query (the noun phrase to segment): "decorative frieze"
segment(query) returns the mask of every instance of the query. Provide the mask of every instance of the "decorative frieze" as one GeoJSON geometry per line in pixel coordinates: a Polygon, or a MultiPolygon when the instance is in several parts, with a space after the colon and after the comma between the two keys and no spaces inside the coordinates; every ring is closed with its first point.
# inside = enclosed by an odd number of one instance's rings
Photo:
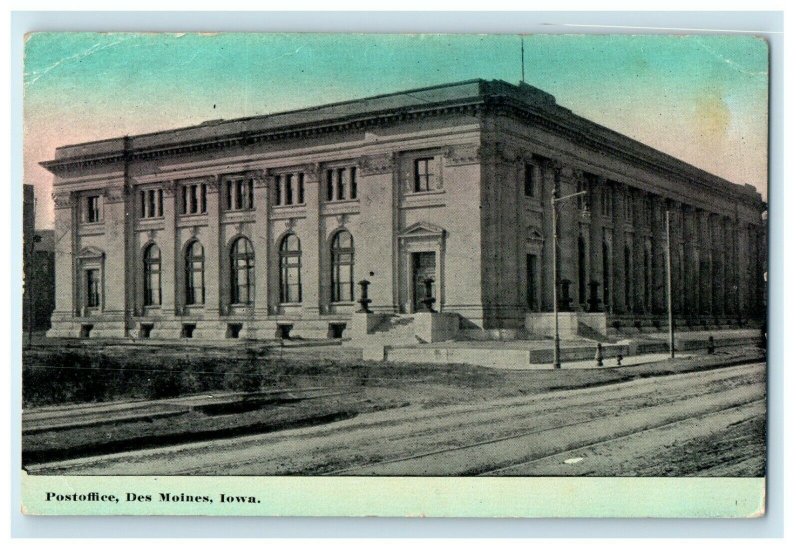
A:
{"type": "Polygon", "coordinates": [[[392,172],[396,169],[397,159],[396,154],[392,153],[364,156],[358,160],[357,164],[360,174],[366,176],[383,174],[392,172]]]}
{"type": "Polygon", "coordinates": [[[475,164],[479,164],[482,159],[482,152],[484,149],[477,145],[461,145],[459,146],[453,146],[448,148],[444,155],[444,162],[446,166],[458,166],[475,164]]]}
{"type": "Polygon", "coordinates": [[[60,192],[55,192],[51,195],[56,209],[60,209],[69,208],[73,205],[72,193],[65,191],[60,192]]]}

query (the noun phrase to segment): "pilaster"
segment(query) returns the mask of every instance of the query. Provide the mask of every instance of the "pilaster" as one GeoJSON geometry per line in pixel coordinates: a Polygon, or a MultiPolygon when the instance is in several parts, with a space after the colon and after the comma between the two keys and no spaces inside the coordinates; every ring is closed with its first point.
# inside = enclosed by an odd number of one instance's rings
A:
{"type": "Polygon", "coordinates": [[[205,313],[207,319],[215,319],[219,318],[222,297],[220,293],[221,285],[220,277],[226,272],[222,267],[226,255],[225,250],[221,249],[220,218],[221,214],[220,181],[220,176],[211,176],[207,182],[206,193],[208,228],[208,238],[205,263],[206,274],[205,281],[206,288],[205,313]]]}

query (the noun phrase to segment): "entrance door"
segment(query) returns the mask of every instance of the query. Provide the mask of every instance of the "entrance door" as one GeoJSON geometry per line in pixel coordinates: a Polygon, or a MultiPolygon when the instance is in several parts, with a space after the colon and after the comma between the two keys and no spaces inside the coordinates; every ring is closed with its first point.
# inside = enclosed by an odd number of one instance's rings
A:
{"type": "Polygon", "coordinates": [[[527,254],[527,305],[529,311],[539,311],[539,278],[538,255],[527,254]]]}
{"type": "Polygon", "coordinates": [[[432,297],[436,298],[436,265],[435,252],[418,252],[412,254],[412,272],[414,299],[414,312],[428,310],[422,301],[426,296],[426,292],[425,279],[431,279],[434,281],[432,285],[432,297]]]}

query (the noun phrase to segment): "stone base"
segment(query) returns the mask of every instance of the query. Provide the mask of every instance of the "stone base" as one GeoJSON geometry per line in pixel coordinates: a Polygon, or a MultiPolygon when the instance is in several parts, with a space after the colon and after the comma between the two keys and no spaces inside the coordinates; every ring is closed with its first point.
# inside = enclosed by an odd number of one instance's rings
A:
{"type": "Polygon", "coordinates": [[[421,343],[429,343],[445,341],[455,339],[458,334],[460,322],[458,315],[450,313],[419,312],[413,314],[414,334],[421,343]]]}
{"type": "MultiPolygon", "coordinates": [[[[607,337],[607,313],[570,312],[558,312],[559,336],[566,339],[584,337],[607,337]]],[[[542,312],[544,313],[527,313],[525,321],[525,328],[528,335],[538,338],[552,338],[554,334],[554,317],[553,313],[542,312]]]]}

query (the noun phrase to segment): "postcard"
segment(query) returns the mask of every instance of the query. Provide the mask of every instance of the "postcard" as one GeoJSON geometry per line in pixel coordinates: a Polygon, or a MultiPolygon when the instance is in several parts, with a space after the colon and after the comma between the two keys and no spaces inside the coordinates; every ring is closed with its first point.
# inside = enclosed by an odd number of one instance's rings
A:
{"type": "Polygon", "coordinates": [[[757,35],[574,34],[454,35],[37,32],[26,35],[24,97],[22,510],[35,515],[209,515],[505,517],[760,517],[766,512],[766,315],[769,44],[757,35]]]}

